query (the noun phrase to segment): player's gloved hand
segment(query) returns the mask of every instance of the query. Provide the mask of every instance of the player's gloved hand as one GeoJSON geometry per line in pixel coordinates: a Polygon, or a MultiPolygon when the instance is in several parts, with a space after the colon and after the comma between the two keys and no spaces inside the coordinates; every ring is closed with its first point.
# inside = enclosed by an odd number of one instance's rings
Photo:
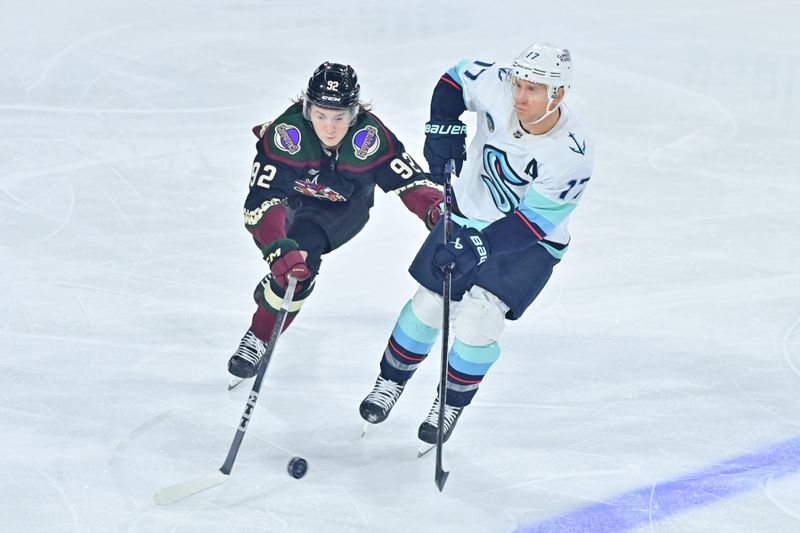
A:
{"type": "Polygon", "coordinates": [[[442,185],[445,165],[450,159],[455,161],[455,174],[459,175],[466,157],[466,126],[459,120],[432,120],[425,124],[425,132],[426,136],[423,153],[428,163],[432,179],[442,185]]]}
{"type": "Polygon", "coordinates": [[[275,241],[263,250],[265,260],[269,263],[270,269],[275,280],[284,290],[288,284],[287,276],[291,275],[299,281],[303,281],[311,276],[311,272],[305,261],[306,252],[300,251],[297,242],[292,239],[285,238],[275,241]]]}
{"type": "Polygon", "coordinates": [[[443,279],[443,272],[447,267],[451,268],[453,280],[463,276],[473,274],[476,269],[488,259],[490,249],[488,241],[482,231],[468,227],[463,227],[453,232],[450,242],[440,244],[434,254],[432,261],[434,265],[434,275],[438,278],[443,279]]]}
{"type": "Polygon", "coordinates": [[[441,217],[443,213],[441,202],[438,200],[428,208],[425,220],[426,229],[430,230],[435,227],[441,217]]]}

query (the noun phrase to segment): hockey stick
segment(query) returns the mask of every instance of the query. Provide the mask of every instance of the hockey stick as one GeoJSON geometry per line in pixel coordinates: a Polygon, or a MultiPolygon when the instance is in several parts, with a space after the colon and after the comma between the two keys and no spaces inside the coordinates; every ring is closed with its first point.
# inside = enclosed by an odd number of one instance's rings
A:
{"type": "Polygon", "coordinates": [[[234,438],[226,458],[220,469],[210,474],[186,481],[160,489],[154,495],[155,503],[162,506],[171,504],[203,491],[222,484],[229,477],[257,401],[260,390],[267,368],[280,336],[288,313],[289,306],[293,298],[297,283],[296,279],[290,276],[288,285],[264,356],[259,365],[256,377],[234,438]]]}
{"type": "MultiPolygon", "coordinates": [[[[448,265],[444,270],[443,292],[442,347],[439,390],[439,406],[436,449],[436,459],[435,482],[441,493],[449,475],[448,471],[443,470],[442,463],[444,424],[444,415],[446,399],[449,342],[450,297],[451,293],[452,265],[448,265]]],[[[451,184],[452,170],[455,163],[451,160],[445,165],[443,177],[444,181],[444,210],[443,214],[444,228],[444,244],[450,243],[451,231],[452,191],[451,184]]]]}

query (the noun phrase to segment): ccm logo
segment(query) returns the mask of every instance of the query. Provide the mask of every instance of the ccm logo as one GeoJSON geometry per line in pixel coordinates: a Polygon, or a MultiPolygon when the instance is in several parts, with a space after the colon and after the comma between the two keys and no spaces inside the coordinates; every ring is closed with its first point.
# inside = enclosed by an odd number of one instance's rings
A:
{"type": "Polygon", "coordinates": [[[446,124],[442,125],[438,124],[432,124],[428,123],[425,127],[425,133],[428,134],[453,135],[466,135],[466,125],[460,124],[446,124]]]}
{"type": "Polygon", "coordinates": [[[281,255],[281,248],[278,248],[272,252],[268,255],[266,259],[268,263],[272,263],[274,260],[278,259],[281,255]]]}

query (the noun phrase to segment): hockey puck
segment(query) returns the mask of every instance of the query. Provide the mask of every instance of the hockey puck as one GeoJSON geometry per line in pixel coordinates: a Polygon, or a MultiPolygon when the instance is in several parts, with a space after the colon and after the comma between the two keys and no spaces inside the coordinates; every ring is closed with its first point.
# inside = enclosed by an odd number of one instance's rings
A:
{"type": "Polygon", "coordinates": [[[293,478],[298,479],[302,478],[306,474],[308,466],[307,462],[304,458],[300,457],[293,457],[289,462],[287,468],[288,472],[293,478]]]}

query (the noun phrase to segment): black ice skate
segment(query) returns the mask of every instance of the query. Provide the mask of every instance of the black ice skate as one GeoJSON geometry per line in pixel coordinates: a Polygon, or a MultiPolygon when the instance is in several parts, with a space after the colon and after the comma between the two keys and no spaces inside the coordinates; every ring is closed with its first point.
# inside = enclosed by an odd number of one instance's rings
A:
{"type": "Polygon", "coordinates": [[[401,394],[405,386],[379,376],[378,377],[372,390],[362,402],[359,408],[361,416],[364,420],[370,423],[375,424],[382,422],[387,418],[392,408],[401,394]]]}
{"type": "Polygon", "coordinates": [[[266,343],[255,336],[253,332],[248,330],[242,339],[236,351],[230,359],[228,363],[228,369],[231,374],[239,378],[245,379],[253,377],[257,374],[258,365],[266,350],[266,343]]]}
{"type": "MultiPolygon", "coordinates": [[[[422,441],[426,443],[435,445],[437,441],[439,406],[439,398],[437,396],[428,415],[419,428],[418,433],[418,438],[422,441]]],[[[449,405],[445,405],[443,443],[448,440],[464,407],[454,407],[449,405]]]]}

